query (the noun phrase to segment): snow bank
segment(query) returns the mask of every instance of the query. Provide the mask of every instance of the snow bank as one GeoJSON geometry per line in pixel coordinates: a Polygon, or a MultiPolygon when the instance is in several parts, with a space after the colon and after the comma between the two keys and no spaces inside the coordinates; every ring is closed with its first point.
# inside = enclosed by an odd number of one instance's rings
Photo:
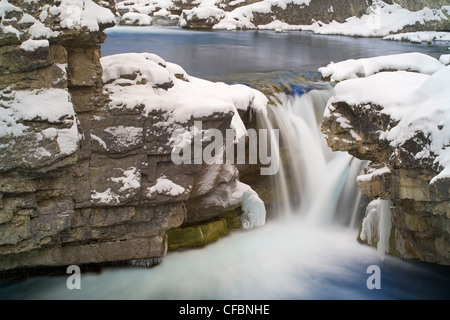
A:
{"type": "Polygon", "coordinates": [[[443,64],[434,58],[424,54],[412,52],[414,53],[399,54],[363,59],[353,60],[353,59],[344,61],[337,63],[332,63],[325,67],[319,68],[319,71],[324,78],[329,78],[333,81],[341,81],[361,77],[367,77],[383,71],[394,70],[399,70],[412,71],[430,75],[436,72],[442,68],[443,64]]]}
{"type": "Polygon", "coordinates": [[[148,114],[155,110],[163,110],[170,113],[170,117],[164,125],[169,125],[174,122],[185,123],[192,118],[202,118],[217,112],[227,113],[232,112],[237,116],[233,117],[232,128],[246,130],[238,114],[237,110],[246,110],[250,107],[257,112],[266,113],[267,98],[260,92],[243,85],[228,85],[224,83],[216,83],[189,76],[184,71],[181,67],[171,63],[167,63],[157,55],[146,53],[128,53],[105,57],[101,59],[104,71],[102,80],[106,83],[105,88],[110,94],[111,101],[110,108],[128,108],[132,109],[138,106],[144,106],[144,113],[148,114]]]}
{"type": "Polygon", "coordinates": [[[441,63],[445,65],[449,65],[450,63],[450,54],[446,54],[448,55],[442,55],[439,60],[441,63]]]}
{"type": "MultiPolygon", "coordinates": [[[[416,25],[424,25],[429,22],[439,22],[448,19],[450,7],[445,6],[440,9],[433,9],[425,8],[419,11],[414,12],[406,9],[397,4],[390,5],[380,1],[374,1],[374,5],[369,8],[368,13],[359,18],[357,17],[349,17],[345,22],[341,23],[334,21],[328,24],[320,21],[312,20],[310,25],[290,25],[277,19],[275,14],[271,23],[264,25],[255,25],[253,21],[253,13],[271,13],[272,6],[277,6],[283,9],[286,9],[286,4],[291,3],[302,5],[309,5],[310,1],[268,0],[256,3],[240,7],[225,13],[225,17],[214,26],[213,29],[224,29],[228,30],[241,29],[270,29],[278,31],[300,30],[307,31],[311,31],[318,34],[341,35],[371,37],[386,37],[393,33],[401,31],[405,26],[416,25]]],[[[435,40],[439,40],[442,35],[435,35],[435,40]]]]}
{"type": "Polygon", "coordinates": [[[450,32],[423,31],[423,32],[402,33],[393,35],[387,36],[383,38],[384,40],[401,41],[408,41],[414,43],[430,42],[439,41],[450,41],[450,32]]]}
{"type": "Polygon", "coordinates": [[[49,9],[50,13],[55,16],[58,15],[61,20],[60,25],[62,28],[73,29],[87,28],[91,32],[100,31],[100,25],[115,24],[115,15],[108,9],[100,6],[91,0],[62,0],[58,6],[54,6],[49,9]]]}
{"type": "Polygon", "coordinates": [[[421,10],[413,12],[406,9],[397,4],[390,5],[378,0],[371,8],[371,12],[361,17],[350,17],[343,23],[339,23],[335,21],[328,24],[317,22],[308,27],[304,26],[303,30],[309,30],[319,34],[347,35],[350,36],[375,37],[385,37],[400,31],[406,26],[418,24],[423,25],[429,22],[438,22],[444,20],[448,20],[448,7],[443,7],[440,9],[433,9],[425,8],[421,10]]]}
{"type": "Polygon", "coordinates": [[[380,112],[386,114],[397,124],[384,132],[380,132],[380,139],[388,140],[391,146],[395,149],[399,148],[405,143],[416,136],[417,132],[421,132],[429,140],[429,144],[423,146],[422,151],[413,155],[417,161],[431,159],[442,171],[431,181],[431,185],[441,178],[450,178],[450,113],[448,109],[450,102],[450,92],[447,87],[450,82],[450,66],[446,66],[436,61],[423,62],[423,57],[419,56],[415,63],[422,64],[413,68],[409,60],[406,64],[410,69],[424,73],[400,71],[394,72],[382,72],[372,75],[373,72],[362,72],[369,77],[353,79],[355,72],[355,66],[378,66],[373,70],[387,67],[394,67],[405,55],[398,56],[388,56],[369,59],[362,59],[363,61],[350,61],[341,63],[339,69],[343,76],[331,73],[331,76],[341,80],[350,79],[336,84],[334,95],[328,103],[326,114],[333,111],[333,104],[342,101],[358,108],[366,108],[372,105],[377,105],[383,108],[380,112]],[[341,71],[344,66],[350,66],[348,72],[341,71]],[[432,73],[434,68],[438,69],[432,73]]]}

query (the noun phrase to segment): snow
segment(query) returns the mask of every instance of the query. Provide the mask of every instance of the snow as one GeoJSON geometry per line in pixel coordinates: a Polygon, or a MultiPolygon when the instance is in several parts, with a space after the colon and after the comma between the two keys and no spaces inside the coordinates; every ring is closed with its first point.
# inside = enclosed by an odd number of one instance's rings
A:
{"type": "Polygon", "coordinates": [[[114,194],[109,187],[106,191],[102,192],[97,192],[96,190],[92,190],[91,193],[91,199],[96,201],[97,203],[102,204],[116,204],[120,202],[120,196],[116,194],[114,194]]]}
{"type": "Polygon", "coordinates": [[[15,12],[20,12],[22,11],[21,8],[9,3],[7,0],[1,0],[0,3],[0,13],[2,14],[2,18],[4,18],[4,14],[10,12],[17,11],[15,12]]]}
{"type": "Polygon", "coordinates": [[[392,171],[386,166],[381,168],[375,169],[371,168],[369,172],[366,174],[358,176],[357,179],[358,182],[369,182],[373,180],[375,178],[373,177],[381,176],[385,174],[389,173],[392,171]]]}
{"type": "Polygon", "coordinates": [[[42,22],[31,17],[33,21],[32,20],[33,24],[28,30],[29,34],[35,39],[39,39],[43,38],[47,39],[49,38],[56,37],[61,33],[58,31],[54,31],[50,28],[45,26],[42,22]]]}
{"type": "Polygon", "coordinates": [[[419,53],[414,52],[410,53],[390,55],[364,59],[360,59],[356,60],[352,59],[336,63],[332,63],[325,67],[319,68],[319,71],[323,77],[328,78],[328,77],[333,81],[341,81],[361,77],[367,77],[379,72],[386,70],[398,70],[413,71],[430,75],[436,72],[442,68],[443,64],[433,57],[419,53]]]}
{"type": "Polygon", "coordinates": [[[415,43],[429,42],[438,41],[450,41],[450,32],[425,31],[420,32],[403,33],[387,36],[383,38],[384,40],[401,41],[407,41],[415,43]]]}
{"type": "Polygon", "coordinates": [[[26,120],[33,120],[38,118],[42,120],[46,120],[52,123],[56,123],[60,122],[60,119],[68,116],[73,117],[75,116],[72,103],[70,101],[70,96],[68,91],[63,89],[49,88],[51,89],[46,89],[27,91],[15,91],[12,93],[13,101],[3,101],[7,111],[17,119],[26,120]]]}
{"type": "Polygon", "coordinates": [[[98,142],[103,148],[103,149],[108,150],[108,148],[105,142],[99,137],[91,133],[91,139],[98,142]]]}
{"type": "MultiPolygon", "coordinates": [[[[64,124],[66,128],[57,128],[51,127],[44,130],[36,135],[37,140],[44,138],[55,140],[55,138],[58,145],[60,154],[69,155],[74,153],[78,148],[79,137],[77,123],[72,103],[70,101],[70,96],[67,90],[50,88],[50,89],[27,91],[15,91],[8,97],[12,100],[3,101],[3,105],[0,109],[0,136],[13,136],[18,137],[23,136],[31,132],[31,128],[25,125],[23,121],[47,121],[50,125],[55,124],[64,124]]],[[[41,156],[47,155],[47,152],[40,152],[41,156]]]]}
{"type": "Polygon", "coordinates": [[[49,47],[49,41],[47,40],[36,40],[30,39],[26,41],[25,41],[21,44],[20,48],[26,51],[34,51],[39,48],[44,47],[49,47]]]}
{"type": "Polygon", "coordinates": [[[124,1],[117,3],[117,9],[121,12],[125,12],[121,18],[121,21],[127,24],[131,22],[137,21],[139,26],[150,25],[154,22],[151,15],[161,17],[173,18],[178,17],[171,14],[170,9],[175,9],[177,6],[170,0],[131,0],[129,1],[124,1]]]}
{"type": "Polygon", "coordinates": [[[442,55],[439,60],[441,63],[445,65],[449,65],[450,63],[450,54],[446,54],[448,55],[442,55]]]}
{"type": "Polygon", "coordinates": [[[139,78],[137,81],[147,80],[152,82],[153,85],[161,85],[171,81],[171,78],[165,67],[165,61],[156,55],[148,53],[131,53],[129,54],[121,54],[102,58],[102,63],[104,71],[103,76],[103,82],[107,83],[118,78],[123,75],[131,75],[135,73],[139,73],[139,78]]]}
{"type": "Polygon", "coordinates": [[[6,14],[10,12],[22,12],[22,9],[10,3],[6,0],[1,0],[0,3],[0,32],[6,33],[10,33],[15,34],[19,40],[21,36],[21,32],[12,26],[10,25],[5,25],[5,22],[9,22],[12,20],[10,19],[6,19],[6,14]]]}
{"type": "Polygon", "coordinates": [[[19,40],[25,38],[26,41],[22,43],[21,48],[27,51],[32,51],[45,46],[49,47],[48,40],[57,37],[62,33],[58,29],[62,28],[75,29],[86,28],[92,32],[99,31],[101,25],[111,24],[115,24],[115,15],[108,9],[100,6],[91,0],[64,0],[56,2],[53,6],[47,4],[36,9],[40,11],[39,19],[34,18],[24,10],[9,3],[8,0],[0,0],[0,32],[7,34],[10,33],[15,34],[19,40]],[[59,26],[48,27],[44,23],[50,15],[60,21],[59,26]],[[20,13],[21,18],[14,17],[9,19],[5,18],[7,13],[14,11],[20,13]],[[18,26],[19,30],[13,26],[18,26]]]}
{"type": "Polygon", "coordinates": [[[100,31],[100,25],[115,23],[115,15],[108,9],[100,6],[91,0],[62,0],[58,7],[53,6],[50,10],[51,15],[58,15],[61,20],[60,25],[63,28],[74,29],[87,28],[90,32],[100,31]]]}
{"type": "Polygon", "coordinates": [[[156,194],[161,195],[165,195],[173,197],[176,197],[182,195],[186,190],[186,189],[170,180],[165,176],[158,178],[156,183],[155,186],[148,188],[147,193],[150,198],[156,194]]]}
{"type": "Polygon", "coordinates": [[[127,24],[136,24],[140,26],[150,26],[152,22],[152,18],[149,15],[140,13],[132,12],[126,12],[122,17],[121,21],[127,24]]]}
{"type": "Polygon", "coordinates": [[[127,191],[127,190],[140,188],[141,184],[140,183],[140,172],[135,167],[131,167],[127,169],[129,170],[123,170],[123,175],[122,177],[114,178],[110,178],[111,181],[115,183],[120,183],[123,185],[122,186],[119,190],[119,192],[127,191]]]}
{"type": "MultiPolygon", "coordinates": [[[[235,9],[230,12],[225,12],[223,19],[213,26],[213,29],[223,29],[230,30],[246,28],[247,29],[256,29],[257,27],[252,23],[253,17],[253,13],[271,13],[272,7],[276,6],[286,10],[287,4],[295,4],[308,6],[311,0],[264,0],[259,2],[239,7],[235,9]]],[[[279,29],[279,22],[271,26],[274,29],[279,29]]],[[[267,25],[265,29],[269,28],[267,25]]]]}
{"type": "MultiPolygon", "coordinates": [[[[68,90],[52,88],[47,89],[28,91],[15,91],[9,95],[10,100],[2,101],[3,105],[0,109],[0,137],[9,135],[16,136],[23,136],[30,128],[22,123],[25,121],[46,121],[52,124],[64,123],[69,128],[59,129],[54,128],[53,137],[57,137],[60,153],[69,155],[77,151],[79,138],[75,114],[68,90]]],[[[48,133],[51,131],[44,131],[48,133]]]]}
{"type": "MultiPolygon", "coordinates": [[[[185,123],[192,118],[201,118],[217,112],[238,114],[238,110],[246,110],[249,106],[257,112],[266,113],[267,98],[260,92],[243,85],[228,85],[224,83],[216,83],[193,77],[187,75],[182,68],[174,64],[167,63],[157,55],[146,53],[130,53],[105,57],[101,59],[104,71],[102,80],[106,83],[105,88],[110,94],[111,102],[109,108],[128,108],[132,109],[138,106],[144,106],[144,114],[148,114],[155,110],[162,110],[170,113],[170,118],[160,125],[166,126],[176,123],[185,123]],[[122,75],[137,75],[134,80],[120,78],[122,75]],[[183,79],[177,78],[179,74],[183,75],[183,79]]],[[[231,128],[246,130],[239,116],[234,116],[231,128]]]]}
{"type": "Polygon", "coordinates": [[[68,155],[72,154],[78,150],[78,140],[79,142],[78,128],[75,120],[73,124],[69,129],[62,129],[58,130],[58,134],[57,141],[60,151],[60,153],[68,155]]]}
{"type": "MultiPolygon", "coordinates": [[[[341,23],[334,21],[327,24],[320,21],[312,21],[310,25],[290,25],[278,20],[275,14],[271,23],[264,25],[255,25],[253,22],[253,13],[271,13],[272,6],[277,6],[284,9],[288,3],[292,3],[300,5],[309,5],[310,1],[268,0],[263,1],[237,8],[229,12],[225,12],[225,17],[214,26],[213,29],[220,29],[231,30],[244,28],[249,29],[271,29],[280,31],[297,30],[311,31],[318,34],[326,34],[369,37],[386,37],[393,33],[401,31],[405,26],[418,24],[422,25],[428,22],[438,22],[444,20],[448,20],[448,7],[443,7],[440,9],[431,9],[427,8],[414,12],[406,9],[397,4],[387,4],[381,1],[374,1],[374,4],[367,13],[361,17],[349,17],[345,22],[341,23]]],[[[334,12],[332,5],[327,12],[334,12]]]]}
{"type": "Polygon", "coordinates": [[[207,19],[212,18],[216,20],[219,20],[225,17],[225,11],[216,7],[200,7],[190,10],[183,10],[183,11],[186,15],[188,20],[192,19],[193,16],[195,16],[199,19],[207,19]]]}
{"type": "Polygon", "coordinates": [[[405,26],[418,24],[422,25],[428,22],[436,22],[448,19],[446,7],[439,9],[430,9],[427,7],[421,10],[413,12],[406,9],[397,4],[390,5],[377,0],[370,13],[364,15],[360,18],[356,17],[350,17],[343,23],[339,23],[334,21],[328,24],[317,22],[309,26],[304,26],[301,30],[308,30],[318,34],[327,34],[370,37],[385,37],[402,30],[405,26]]]}
{"type": "MultiPolygon", "coordinates": [[[[414,67],[408,62],[402,67],[409,66],[413,70],[419,70],[426,73],[401,71],[393,72],[382,72],[372,75],[373,72],[363,72],[369,77],[346,80],[336,84],[334,95],[328,103],[326,115],[333,111],[333,103],[341,102],[343,101],[357,108],[367,108],[373,105],[382,107],[381,112],[389,116],[396,124],[380,134],[380,138],[388,141],[393,149],[401,148],[403,144],[416,136],[417,132],[421,132],[430,141],[429,145],[424,146],[422,151],[414,155],[416,160],[432,159],[439,168],[441,172],[430,181],[431,185],[443,178],[450,178],[450,114],[447,109],[450,104],[450,92],[447,87],[450,82],[450,66],[445,66],[432,60],[428,62],[421,58],[414,61],[421,65],[414,67]],[[433,73],[433,69],[440,65],[442,66],[433,73]]],[[[349,65],[351,69],[336,77],[341,80],[355,77],[355,66],[375,65],[394,67],[399,60],[394,55],[369,59],[363,59],[363,63],[356,61],[352,61],[348,64],[341,64],[340,71],[342,66],[349,65]],[[391,60],[396,63],[379,64],[379,61],[391,60]]]]}
{"type": "Polygon", "coordinates": [[[110,187],[104,191],[100,192],[96,190],[91,190],[91,200],[98,204],[118,205],[124,200],[132,196],[134,196],[141,186],[141,172],[135,167],[130,167],[125,170],[121,168],[115,168],[114,171],[119,171],[123,174],[118,177],[111,177],[107,179],[117,185],[113,186],[114,190],[110,187]]]}
{"type": "MultiPolygon", "coordinates": [[[[391,111],[395,113],[395,107],[403,105],[408,109],[408,102],[413,103],[411,93],[417,90],[429,77],[428,75],[403,71],[395,72],[382,72],[366,78],[359,78],[342,81],[336,85],[334,97],[329,102],[329,104],[337,102],[344,101],[348,104],[353,105],[360,105],[373,104],[385,107],[392,106],[391,111]]],[[[400,115],[403,115],[404,110],[400,111],[400,115]]]]}

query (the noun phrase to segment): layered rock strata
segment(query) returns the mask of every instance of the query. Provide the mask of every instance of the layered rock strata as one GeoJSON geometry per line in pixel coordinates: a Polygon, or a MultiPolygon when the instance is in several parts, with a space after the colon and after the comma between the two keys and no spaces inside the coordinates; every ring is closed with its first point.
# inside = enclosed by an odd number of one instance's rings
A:
{"type": "Polygon", "coordinates": [[[134,54],[101,60],[100,44],[106,39],[102,29],[115,25],[114,2],[74,1],[4,1],[0,4],[0,61],[0,257],[0,270],[7,279],[13,270],[26,268],[126,261],[134,265],[147,266],[160,261],[167,251],[167,230],[177,227],[191,218],[185,204],[190,199],[213,194],[220,187],[234,193],[234,200],[219,210],[209,211],[207,216],[197,216],[196,221],[216,219],[228,210],[239,208],[244,193],[238,193],[238,176],[233,165],[218,165],[213,168],[203,163],[175,165],[171,157],[173,145],[172,134],[174,130],[191,130],[195,121],[201,121],[204,129],[214,128],[223,133],[239,120],[237,109],[264,108],[266,103],[262,94],[243,86],[235,87],[211,83],[190,77],[179,67],[151,54],[134,54]]]}
{"type": "Polygon", "coordinates": [[[396,57],[386,57],[385,61],[378,59],[366,59],[361,62],[349,61],[323,68],[322,73],[329,75],[330,68],[334,70],[331,77],[337,77],[341,66],[346,64],[346,71],[353,64],[354,71],[363,70],[367,72],[348,73],[336,87],[334,96],[329,102],[322,128],[330,147],[336,151],[345,151],[360,159],[370,161],[366,173],[358,178],[358,184],[362,192],[371,199],[382,199],[390,202],[390,217],[381,217],[368,210],[361,237],[364,242],[380,245],[382,232],[387,238],[386,252],[408,259],[414,259],[446,265],[450,264],[450,182],[447,172],[447,160],[448,139],[446,106],[449,102],[447,87],[450,67],[445,67],[432,58],[415,54],[399,56],[399,63],[395,63],[396,57]],[[407,67],[409,58],[414,58],[417,64],[407,67]],[[401,68],[416,69],[416,72],[396,71],[401,68]],[[382,230],[384,224],[390,230],[382,230]],[[389,60],[391,65],[386,69],[389,60]],[[387,223],[383,224],[383,218],[387,223]]]}

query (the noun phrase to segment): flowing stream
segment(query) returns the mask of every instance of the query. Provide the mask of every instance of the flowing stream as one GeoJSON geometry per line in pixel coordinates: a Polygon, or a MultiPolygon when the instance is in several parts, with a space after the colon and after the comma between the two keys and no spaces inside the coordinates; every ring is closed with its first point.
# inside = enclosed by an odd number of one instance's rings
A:
{"type": "MultiPolygon", "coordinates": [[[[386,255],[382,261],[375,248],[360,244],[356,241],[364,210],[361,206],[362,197],[355,184],[356,178],[366,164],[344,153],[332,153],[320,131],[322,116],[326,103],[332,94],[332,86],[312,83],[308,93],[276,94],[277,106],[271,106],[268,117],[258,117],[258,123],[261,128],[279,128],[281,140],[291,159],[275,178],[273,185],[284,204],[278,208],[278,215],[261,228],[248,231],[236,231],[205,248],[174,252],[169,252],[161,264],[151,269],[131,268],[108,268],[99,273],[82,274],[82,290],[67,290],[65,276],[32,278],[22,282],[0,284],[0,298],[37,299],[450,299],[450,269],[445,267],[405,261],[386,255]],[[373,265],[379,266],[381,271],[381,289],[370,290],[367,285],[368,268],[373,265]],[[295,190],[300,201],[292,201],[289,191],[295,190]]],[[[335,38],[301,33],[277,34],[269,32],[201,32],[184,31],[173,28],[146,28],[147,32],[125,28],[121,31],[113,30],[103,48],[104,55],[128,51],[150,51],[158,54],[168,61],[181,64],[189,74],[211,79],[229,80],[239,78],[245,80],[264,74],[269,78],[282,72],[297,72],[309,74],[328,61],[398,52],[412,51],[412,45],[387,42],[376,39],[335,38]],[[250,63],[245,55],[255,53],[250,63]]],[[[415,45],[414,50],[439,55],[444,48],[415,45]]]]}

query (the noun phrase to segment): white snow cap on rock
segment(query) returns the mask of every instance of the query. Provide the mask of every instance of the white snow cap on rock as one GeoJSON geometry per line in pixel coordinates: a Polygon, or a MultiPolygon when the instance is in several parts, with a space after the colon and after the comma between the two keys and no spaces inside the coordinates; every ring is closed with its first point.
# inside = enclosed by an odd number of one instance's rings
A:
{"type": "Polygon", "coordinates": [[[189,76],[179,65],[168,63],[158,56],[150,53],[128,53],[104,57],[100,60],[104,69],[103,80],[106,84],[105,88],[110,94],[111,101],[110,108],[133,108],[140,105],[144,105],[144,112],[148,114],[153,110],[164,110],[171,113],[171,117],[167,121],[167,125],[171,122],[185,123],[192,118],[201,118],[217,112],[227,113],[234,112],[232,128],[239,132],[247,132],[237,110],[246,110],[249,106],[256,112],[266,113],[268,99],[260,92],[244,85],[229,85],[221,82],[217,83],[189,76]],[[130,75],[136,75],[134,80],[130,80],[130,75]]]}
{"type": "Polygon", "coordinates": [[[384,132],[380,132],[380,139],[386,139],[394,149],[416,136],[417,132],[423,132],[430,142],[423,150],[414,156],[417,160],[424,159],[433,159],[442,170],[438,175],[431,180],[431,185],[442,178],[450,178],[450,92],[449,88],[450,78],[450,66],[445,66],[434,58],[415,54],[407,55],[387,56],[367,59],[344,61],[321,70],[322,74],[330,76],[336,80],[344,80],[336,85],[334,95],[329,101],[325,114],[329,115],[333,108],[333,104],[339,102],[345,102],[358,108],[366,108],[370,105],[377,105],[382,107],[381,113],[389,115],[391,119],[398,121],[397,125],[384,132]],[[405,69],[411,70],[416,72],[399,71],[393,72],[382,72],[374,74],[373,70],[394,69],[396,66],[405,69]],[[368,76],[365,78],[355,78],[356,73],[368,76]]]}
{"type": "Polygon", "coordinates": [[[89,29],[90,32],[99,31],[100,25],[104,24],[115,23],[115,16],[110,10],[99,5],[91,0],[62,0],[58,6],[54,6],[49,10],[52,15],[59,15],[61,21],[60,23],[61,27],[71,29],[77,29],[85,27],[89,29]]]}
{"type": "Polygon", "coordinates": [[[394,70],[400,70],[418,72],[424,74],[431,75],[441,69],[444,65],[436,59],[430,56],[421,53],[413,52],[411,53],[397,54],[356,60],[352,59],[336,63],[331,62],[328,66],[319,68],[319,72],[326,78],[329,78],[333,81],[341,81],[361,77],[367,77],[383,71],[394,70]]]}

